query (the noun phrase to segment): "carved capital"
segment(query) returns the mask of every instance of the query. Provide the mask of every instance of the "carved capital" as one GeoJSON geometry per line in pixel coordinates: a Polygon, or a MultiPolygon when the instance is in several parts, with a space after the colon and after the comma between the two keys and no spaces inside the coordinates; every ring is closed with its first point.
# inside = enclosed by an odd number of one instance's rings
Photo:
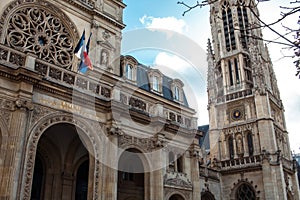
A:
{"type": "Polygon", "coordinates": [[[121,127],[120,129],[116,124],[117,123],[113,123],[110,127],[107,127],[107,131],[108,135],[122,136],[124,134],[122,130],[121,131],[121,127]]]}
{"type": "Polygon", "coordinates": [[[19,99],[15,101],[16,108],[23,110],[21,109],[23,109],[31,111],[35,108],[34,107],[32,103],[33,102],[26,101],[28,100],[19,99]]]}

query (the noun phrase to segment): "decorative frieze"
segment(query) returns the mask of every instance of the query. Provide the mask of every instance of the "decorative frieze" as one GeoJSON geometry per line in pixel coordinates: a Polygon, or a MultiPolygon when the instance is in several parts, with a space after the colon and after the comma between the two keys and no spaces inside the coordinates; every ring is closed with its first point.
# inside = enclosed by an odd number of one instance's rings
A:
{"type": "Polygon", "coordinates": [[[126,149],[127,146],[135,145],[143,149],[147,152],[150,152],[155,149],[154,137],[153,139],[152,137],[146,138],[139,138],[125,134],[123,134],[123,135],[119,137],[119,147],[125,149],[126,149]]]}
{"type": "Polygon", "coordinates": [[[178,187],[184,189],[190,190],[194,187],[193,186],[191,182],[187,177],[187,174],[183,173],[175,172],[169,172],[164,175],[164,184],[165,186],[178,187]]]}

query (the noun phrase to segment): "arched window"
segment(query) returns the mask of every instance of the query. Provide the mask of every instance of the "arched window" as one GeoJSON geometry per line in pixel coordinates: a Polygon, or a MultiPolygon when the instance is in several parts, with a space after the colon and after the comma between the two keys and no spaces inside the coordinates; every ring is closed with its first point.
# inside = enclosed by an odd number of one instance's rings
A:
{"type": "Polygon", "coordinates": [[[239,70],[238,62],[236,58],[234,58],[235,72],[236,79],[236,83],[239,84],[240,83],[239,70]]]}
{"type": "Polygon", "coordinates": [[[229,8],[229,5],[227,1],[226,0],[223,4],[222,13],[223,26],[224,30],[225,42],[226,50],[228,51],[235,50],[236,48],[236,43],[235,39],[233,23],[232,14],[231,8],[229,8]]]}
{"type": "Polygon", "coordinates": [[[245,6],[243,6],[244,2],[240,2],[240,4],[237,8],[238,17],[240,33],[241,35],[240,34],[241,43],[243,48],[247,48],[247,45],[249,37],[249,24],[248,20],[247,11],[245,6]]]}
{"type": "Polygon", "coordinates": [[[233,84],[233,72],[232,67],[231,60],[228,60],[228,64],[229,76],[230,86],[234,85],[233,84]]]}
{"type": "Polygon", "coordinates": [[[253,140],[252,135],[253,134],[249,133],[247,135],[247,140],[248,146],[249,156],[252,156],[254,151],[253,144],[253,140]]]}
{"type": "Polygon", "coordinates": [[[255,192],[253,188],[249,184],[245,183],[244,183],[242,184],[238,187],[238,188],[236,192],[236,196],[235,194],[237,200],[255,200],[256,198],[255,192]]]}
{"type": "Polygon", "coordinates": [[[184,199],[181,195],[177,194],[172,195],[169,199],[170,200],[184,200],[184,199]]]}
{"type": "Polygon", "coordinates": [[[234,150],[233,141],[233,137],[231,136],[229,136],[228,141],[229,153],[230,159],[234,159],[234,150]]]}
{"type": "Polygon", "coordinates": [[[245,76],[247,81],[252,82],[252,72],[250,62],[250,60],[248,56],[244,55],[244,60],[243,58],[244,66],[245,76]]]}
{"type": "Polygon", "coordinates": [[[133,80],[133,66],[131,64],[127,64],[126,67],[125,71],[126,70],[125,72],[126,74],[126,78],[130,80],[133,80]]]}
{"type": "Polygon", "coordinates": [[[201,200],[215,200],[214,196],[211,192],[207,191],[206,191],[202,193],[201,196],[201,200]]]}
{"type": "Polygon", "coordinates": [[[177,85],[176,87],[175,85],[174,90],[174,99],[178,101],[180,100],[180,91],[177,85]]]}

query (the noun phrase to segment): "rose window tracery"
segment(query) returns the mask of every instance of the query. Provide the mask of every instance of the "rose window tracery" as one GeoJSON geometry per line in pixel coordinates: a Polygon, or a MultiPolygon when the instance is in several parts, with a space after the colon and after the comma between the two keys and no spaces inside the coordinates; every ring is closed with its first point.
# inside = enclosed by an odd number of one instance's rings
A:
{"type": "Polygon", "coordinates": [[[67,27],[62,23],[61,19],[45,9],[40,7],[26,7],[19,10],[13,14],[9,20],[7,30],[5,41],[7,45],[12,47],[23,51],[27,53],[31,53],[35,54],[39,58],[45,60],[45,61],[68,69],[72,66],[73,54],[74,42],[67,27]]]}

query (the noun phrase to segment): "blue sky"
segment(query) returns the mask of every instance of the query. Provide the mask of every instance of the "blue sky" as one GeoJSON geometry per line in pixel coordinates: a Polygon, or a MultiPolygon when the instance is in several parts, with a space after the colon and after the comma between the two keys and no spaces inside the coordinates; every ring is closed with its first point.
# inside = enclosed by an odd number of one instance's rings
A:
{"type": "MultiPolygon", "coordinates": [[[[198,113],[199,125],[208,124],[206,84],[206,57],[205,53],[207,41],[210,37],[209,14],[209,8],[208,6],[201,9],[197,8],[183,16],[182,15],[185,9],[182,5],[178,5],[176,0],[123,0],[127,6],[124,11],[124,22],[127,26],[123,31],[122,54],[128,54],[132,55],[140,62],[151,67],[158,68],[165,74],[174,78],[180,78],[185,83],[185,90],[192,94],[189,98],[189,103],[198,113]],[[179,42],[181,49],[177,48],[179,42]],[[176,43],[177,45],[171,45],[176,43]]],[[[291,149],[300,152],[300,139],[298,132],[298,116],[300,116],[300,92],[296,86],[300,84],[300,80],[295,77],[295,69],[292,58],[281,58],[285,55],[292,55],[291,51],[285,50],[281,46],[273,44],[268,44],[282,99],[285,109],[285,113],[287,128],[291,143],[291,149]]],[[[279,5],[289,6],[288,0],[283,1],[279,0],[270,0],[272,1],[261,3],[259,6],[261,18],[267,22],[271,22],[279,17],[281,11],[279,5]]],[[[283,24],[295,27],[297,15],[287,19],[283,24]]],[[[265,29],[263,31],[264,37],[272,40],[278,37],[271,32],[265,29]]],[[[285,32],[281,25],[273,27],[278,31],[285,32]]],[[[191,5],[195,3],[195,0],[186,0],[185,2],[191,5]]]]}

